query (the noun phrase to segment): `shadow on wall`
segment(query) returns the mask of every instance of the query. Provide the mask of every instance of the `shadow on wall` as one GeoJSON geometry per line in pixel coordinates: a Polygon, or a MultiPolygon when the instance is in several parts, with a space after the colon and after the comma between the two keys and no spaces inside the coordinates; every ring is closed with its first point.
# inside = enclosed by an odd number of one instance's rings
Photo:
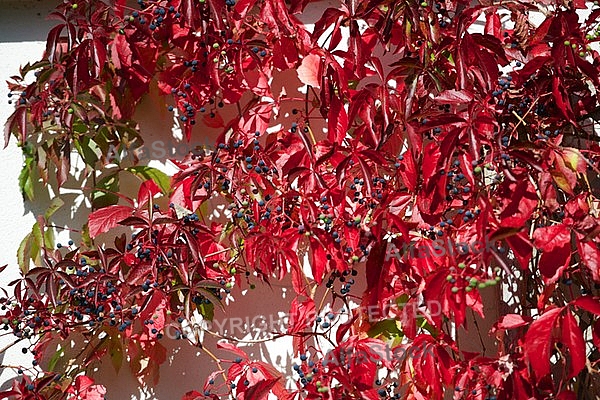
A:
{"type": "MultiPolygon", "coordinates": [[[[208,375],[218,369],[215,363],[206,355],[187,343],[164,337],[163,344],[167,349],[168,360],[161,368],[160,384],[144,393],[139,393],[137,380],[130,372],[125,359],[118,375],[109,361],[98,365],[94,378],[107,387],[109,396],[121,399],[176,399],[191,390],[201,390],[208,375]]],[[[56,22],[44,18],[59,1],[3,1],[3,10],[0,16],[0,38],[1,42],[45,41],[48,31],[56,22]]],[[[242,296],[239,288],[232,290],[235,300],[226,307],[228,319],[252,320],[258,316],[276,316],[288,313],[294,294],[289,281],[274,282],[272,287],[256,281],[256,288],[242,296]]],[[[144,99],[138,108],[136,118],[147,147],[159,141],[176,145],[184,142],[178,134],[176,115],[167,110],[168,99],[153,94],[144,99]]],[[[285,338],[275,341],[263,341],[255,339],[265,337],[264,332],[254,336],[244,331],[247,327],[226,325],[221,334],[257,342],[251,345],[240,343],[251,359],[260,360],[270,363],[283,372],[286,378],[291,376],[291,338],[285,338]]],[[[60,193],[65,205],[54,214],[51,221],[55,226],[79,229],[86,221],[89,210],[89,188],[93,185],[81,178],[70,178],[60,193]]],[[[289,99],[283,102],[277,118],[271,125],[276,126],[281,124],[281,129],[289,129],[292,123],[304,124],[297,114],[292,113],[293,108],[304,110],[304,95],[296,91],[302,85],[292,69],[276,76],[273,83],[274,97],[286,92],[289,99]]],[[[25,204],[24,215],[43,215],[55,195],[37,189],[35,202],[25,204]]],[[[214,143],[221,132],[221,127],[211,128],[199,121],[192,133],[191,143],[214,143]]],[[[317,140],[326,135],[319,111],[318,101],[312,102],[313,93],[308,107],[311,114],[310,124],[317,140]]],[[[120,193],[132,197],[136,195],[140,181],[130,174],[120,173],[120,193]]],[[[168,161],[173,151],[165,146],[166,153],[159,157],[150,157],[141,164],[146,164],[152,159],[151,166],[173,173],[175,169],[168,161]]],[[[334,6],[333,2],[311,3],[302,19],[317,20],[324,8],[334,6]]],[[[218,356],[234,358],[230,354],[217,350],[217,337],[205,333],[203,344],[218,356]]],[[[78,231],[67,231],[59,229],[57,242],[65,242],[72,238],[76,246],[82,241],[78,231]]],[[[127,228],[119,228],[99,237],[96,244],[104,242],[111,246],[114,237],[124,232],[131,233],[127,228]]],[[[224,120],[230,119],[238,113],[236,105],[226,105],[218,110],[224,120]]],[[[83,164],[72,159],[72,169],[81,175],[83,164]]],[[[55,172],[50,172],[48,187],[56,187],[55,172]]],[[[114,172],[117,168],[113,166],[104,170],[98,179],[114,172]]],[[[221,320],[226,316],[221,312],[215,312],[215,320],[221,320]]],[[[251,99],[252,95],[247,93],[241,101],[242,105],[251,99]]],[[[174,158],[181,159],[184,155],[175,150],[174,158]]],[[[42,56],[33,54],[31,58],[32,62],[42,56]]],[[[10,381],[5,381],[1,387],[10,386],[10,381]]],[[[245,283],[241,290],[249,289],[245,283]]]]}
{"type": "MultiPolygon", "coordinates": [[[[196,390],[202,392],[204,384],[209,374],[219,369],[215,362],[204,353],[187,342],[165,338],[161,342],[167,348],[168,360],[161,366],[159,384],[149,388],[143,394],[142,398],[151,399],[180,399],[187,391],[196,390]]],[[[277,315],[278,310],[288,310],[290,300],[286,298],[284,292],[290,293],[293,289],[277,285],[271,289],[266,285],[257,285],[256,289],[250,292],[244,297],[240,296],[239,290],[234,292],[235,301],[226,307],[226,315],[221,311],[215,311],[215,321],[223,321],[224,325],[229,325],[225,317],[232,321],[250,319],[259,314],[273,313],[277,315]]],[[[291,349],[291,340],[279,340],[275,342],[263,342],[250,345],[239,342],[240,348],[247,352],[250,359],[264,361],[273,365],[287,376],[291,375],[291,366],[290,355],[286,353],[291,349]]],[[[121,399],[140,397],[133,377],[125,363],[118,375],[109,363],[100,364],[96,377],[98,382],[107,385],[108,393],[121,399]]],[[[205,333],[202,344],[217,356],[226,360],[232,360],[236,357],[231,353],[217,349],[217,338],[205,333]]],[[[219,333],[228,336],[234,336],[240,339],[252,340],[240,332],[236,327],[232,333],[228,326],[219,333]]],[[[227,369],[232,363],[223,362],[222,366],[227,369]]]]}
{"type": "Polygon", "coordinates": [[[45,17],[62,1],[54,0],[35,1],[29,0],[10,0],[0,2],[2,6],[2,11],[0,17],[0,39],[1,43],[16,42],[45,41],[49,30],[56,25],[56,21],[49,20],[45,17]]]}
{"type": "MultiPolygon", "coordinates": [[[[185,342],[165,337],[162,344],[167,348],[168,361],[160,367],[161,377],[158,386],[149,388],[143,393],[139,393],[139,386],[129,369],[126,359],[117,375],[110,361],[97,365],[93,378],[107,387],[109,395],[122,399],[164,399],[179,398],[188,391],[201,390],[208,375],[219,368],[207,355],[185,342]]],[[[289,281],[274,282],[272,287],[260,282],[255,282],[256,288],[242,296],[239,289],[234,290],[234,301],[226,307],[228,320],[220,333],[225,336],[257,342],[252,344],[238,343],[252,359],[270,363],[283,372],[286,378],[291,376],[291,359],[292,339],[284,338],[274,341],[264,341],[265,332],[252,335],[247,325],[236,325],[237,321],[252,321],[261,316],[276,318],[288,313],[293,296],[293,290],[289,281]]],[[[138,108],[136,118],[143,138],[147,146],[159,141],[165,143],[186,144],[178,134],[176,115],[166,110],[169,99],[153,94],[145,98],[138,108]]],[[[72,169],[75,177],[70,177],[61,190],[61,197],[66,204],[52,216],[51,223],[59,228],[68,227],[78,230],[86,221],[89,210],[89,196],[92,183],[85,180],[83,171],[84,165],[73,156],[72,169]]],[[[288,71],[274,78],[275,97],[284,91],[291,98],[283,102],[277,118],[271,126],[281,125],[281,129],[289,129],[292,122],[303,123],[291,110],[304,108],[304,96],[296,91],[301,85],[294,71],[288,71]]],[[[43,215],[55,196],[39,187],[34,202],[25,202],[24,215],[43,215]]],[[[190,143],[214,144],[222,129],[208,127],[201,122],[195,126],[190,143]]],[[[137,193],[140,181],[131,174],[120,172],[120,193],[133,198],[137,193]]],[[[142,165],[152,161],[151,165],[171,174],[177,170],[168,160],[172,154],[167,151],[163,156],[142,160],[142,165]]],[[[117,235],[126,232],[130,239],[131,231],[123,226],[97,237],[96,244],[105,243],[110,246],[117,235]]],[[[77,247],[81,241],[80,232],[58,229],[56,243],[65,243],[71,238],[77,247]]],[[[233,358],[231,354],[217,350],[217,338],[205,333],[203,344],[218,356],[233,358]]],[[[224,120],[232,118],[238,113],[236,105],[226,105],[218,110],[224,120]]],[[[311,120],[311,125],[317,139],[324,135],[322,119],[311,120]]],[[[116,165],[108,166],[97,179],[117,171],[116,165]]],[[[55,173],[50,172],[48,187],[57,187],[55,173]]],[[[223,321],[226,315],[216,311],[215,320],[223,321]]],[[[285,333],[285,322],[275,325],[281,328],[280,333],[285,333]]],[[[11,385],[11,380],[3,382],[2,387],[7,388],[11,385]]],[[[167,209],[168,199],[163,199],[161,206],[167,209]]],[[[313,116],[319,115],[318,108],[313,110],[310,104],[313,116]]],[[[248,93],[241,102],[250,100],[252,96],[248,93]]],[[[181,159],[184,155],[177,152],[173,158],[181,159]]],[[[247,290],[249,285],[245,284],[243,290],[247,290]]],[[[45,32],[41,27],[37,32],[45,32]]],[[[73,350],[78,348],[75,342],[73,350]]]]}

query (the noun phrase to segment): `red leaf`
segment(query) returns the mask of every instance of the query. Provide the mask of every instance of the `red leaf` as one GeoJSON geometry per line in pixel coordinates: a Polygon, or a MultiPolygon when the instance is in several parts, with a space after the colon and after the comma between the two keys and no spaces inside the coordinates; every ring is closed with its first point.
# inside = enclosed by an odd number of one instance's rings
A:
{"type": "Polygon", "coordinates": [[[528,325],[533,319],[531,317],[514,314],[507,314],[509,315],[502,316],[499,321],[494,324],[494,330],[503,329],[501,330],[509,329],[513,329],[528,325]]]}
{"type": "Polygon", "coordinates": [[[311,250],[310,254],[311,260],[311,267],[314,280],[319,284],[322,282],[324,274],[327,270],[329,262],[326,257],[327,257],[327,251],[321,243],[321,242],[311,237],[310,241],[311,245],[311,250]]]}
{"type": "Polygon", "coordinates": [[[290,13],[293,14],[297,14],[302,12],[306,6],[311,0],[291,0],[290,3],[291,4],[290,9],[290,13]]]}
{"type": "Polygon", "coordinates": [[[63,30],[66,25],[64,24],[59,24],[50,30],[47,37],[46,50],[46,56],[51,64],[53,63],[56,57],[56,52],[57,46],[60,40],[60,36],[63,30]]]}
{"type": "Polygon", "coordinates": [[[135,265],[136,261],[136,258],[134,254],[128,253],[124,255],[124,261],[128,266],[132,266],[135,265]]]}
{"type": "Polygon", "coordinates": [[[303,58],[300,66],[297,68],[298,78],[303,84],[311,86],[316,88],[320,88],[321,78],[321,57],[317,54],[310,54],[303,58]]]}
{"type": "Polygon", "coordinates": [[[298,54],[298,50],[296,47],[296,42],[285,36],[281,36],[273,45],[273,63],[275,67],[281,70],[289,69],[295,67],[297,63],[299,58],[298,54]]]}
{"type": "Polygon", "coordinates": [[[153,324],[144,324],[144,328],[148,336],[153,339],[162,331],[165,325],[167,305],[167,299],[164,293],[160,291],[154,291],[151,299],[140,313],[140,319],[144,321],[153,321],[153,324]],[[156,333],[152,333],[152,329],[156,329],[156,333]]]}
{"type": "Polygon", "coordinates": [[[188,392],[183,396],[181,400],[195,400],[204,399],[204,395],[196,391],[191,391],[189,392],[188,392]]]}
{"type": "Polygon", "coordinates": [[[113,205],[95,211],[90,214],[88,219],[88,223],[90,235],[93,238],[102,233],[106,232],[119,224],[118,223],[131,215],[134,209],[128,206],[117,205],[113,205]]]}
{"type": "Polygon", "coordinates": [[[94,384],[94,380],[84,375],[81,375],[76,378],[74,385],[75,389],[80,392],[86,390],[94,384]]]}
{"type": "Polygon", "coordinates": [[[515,255],[521,269],[526,270],[529,268],[529,263],[531,259],[533,248],[532,244],[528,241],[527,235],[522,232],[518,233],[518,234],[506,237],[506,241],[509,246],[515,255]]]}
{"type": "Polygon", "coordinates": [[[577,396],[573,391],[567,390],[569,391],[564,391],[557,395],[556,400],[577,400],[577,396]]]}
{"type": "Polygon", "coordinates": [[[97,39],[93,39],[91,46],[91,50],[93,61],[95,75],[94,76],[95,78],[99,78],[101,74],[105,64],[107,56],[105,47],[101,40],[97,39]]]}
{"type": "Polygon", "coordinates": [[[131,67],[132,63],[132,51],[128,42],[125,35],[116,35],[112,43],[111,59],[116,68],[131,67]]]}
{"type": "Polygon", "coordinates": [[[494,11],[486,13],[486,18],[485,31],[484,29],[485,34],[493,36],[500,39],[501,37],[501,33],[502,25],[498,13],[494,11]]]}
{"type": "Polygon", "coordinates": [[[555,282],[560,276],[570,258],[570,231],[564,224],[539,228],[533,233],[534,245],[538,248],[543,251],[539,265],[540,270],[546,279],[547,277],[550,282],[555,282]]]}
{"type": "Polygon", "coordinates": [[[503,189],[508,203],[500,215],[502,221],[501,224],[504,227],[523,227],[531,217],[538,204],[538,200],[533,185],[527,180],[514,183],[510,183],[505,187],[503,189]]]}
{"type": "Polygon", "coordinates": [[[572,110],[568,99],[569,97],[558,76],[555,76],[553,80],[553,91],[552,91],[556,105],[566,119],[570,122],[576,125],[576,121],[574,121],[574,115],[572,110]]]}
{"type": "Polygon", "coordinates": [[[575,376],[584,368],[586,359],[585,348],[585,344],[582,333],[575,319],[571,313],[567,312],[562,322],[562,340],[569,350],[570,361],[569,366],[569,373],[567,379],[570,379],[575,376]]]}
{"type": "Polygon", "coordinates": [[[309,298],[301,302],[296,297],[292,302],[290,310],[290,316],[289,320],[288,333],[296,333],[302,331],[313,323],[316,316],[315,302],[309,298]]]}
{"type": "Polygon", "coordinates": [[[218,342],[217,345],[218,348],[226,350],[232,352],[241,358],[246,361],[248,361],[248,357],[246,353],[234,345],[230,343],[226,342],[218,342]]]}
{"type": "Polygon", "coordinates": [[[103,400],[105,399],[105,395],[107,392],[106,388],[102,385],[94,385],[81,393],[79,393],[78,399],[83,400],[103,400]]]}
{"type": "Polygon", "coordinates": [[[588,296],[584,296],[577,299],[569,304],[574,305],[596,315],[600,315],[600,299],[595,297],[588,296]]]}
{"type": "Polygon", "coordinates": [[[592,342],[597,348],[600,347],[600,320],[596,320],[592,327],[592,342]]]}
{"type": "Polygon", "coordinates": [[[403,154],[403,159],[400,163],[400,167],[396,170],[402,179],[403,184],[406,186],[409,192],[414,192],[417,184],[417,179],[418,179],[416,167],[412,152],[407,152],[403,154]]]}
{"type": "Polygon", "coordinates": [[[467,103],[471,102],[474,98],[473,94],[467,90],[462,90],[456,91],[458,90],[446,90],[440,93],[435,99],[436,102],[444,104],[460,104],[467,103]]]}
{"type": "Polygon", "coordinates": [[[346,9],[327,8],[322,14],[321,18],[315,23],[312,35],[315,40],[317,40],[330,28],[334,25],[334,29],[338,25],[340,20],[349,15],[346,9]]]}
{"type": "Polygon", "coordinates": [[[328,140],[332,143],[341,144],[346,136],[346,132],[348,127],[348,116],[344,107],[344,103],[334,95],[331,99],[328,120],[328,140]]]}
{"type": "Polygon", "coordinates": [[[153,269],[152,265],[145,263],[139,263],[138,265],[134,265],[131,269],[127,275],[127,279],[126,280],[127,284],[132,285],[138,285],[142,282],[146,280],[149,274],[152,273],[153,269]]]}
{"type": "Polygon", "coordinates": [[[347,321],[339,325],[337,330],[336,333],[336,339],[338,343],[342,342],[344,337],[350,330],[359,316],[359,314],[355,314],[354,316],[347,321]]]}
{"type": "Polygon", "coordinates": [[[7,120],[4,127],[4,137],[5,143],[4,147],[6,148],[9,142],[11,134],[17,127],[21,136],[21,142],[24,142],[26,134],[27,128],[27,107],[18,107],[15,111],[7,120]]]}
{"type": "Polygon", "coordinates": [[[553,343],[552,333],[557,321],[559,314],[563,308],[554,308],[544,313],[540,318],[533,322],[525,336],[525,355],[529,361],[537,377],[541,378],[548,374],[550,370],[550,350],[553,343]]]}
{"type": "Polygon", "coordinates": [[[440,147],[433,143],[429,143],[425,148],[421,164],[422,166],[422,175],[424,180],[428,180],[430,188],[427,189],[432,190],[436,186],[437,186],[440,181],[442,181],[445,190],[445,183],[444,176],[438,176],[439,164],[441,153],[439,148],[440,147]]]}
{"type": "Polygon", "coordinates": [[[190,28],[195,29],[197,24],[198,16],[198,7],[196,7],[195,1],[191,0],[182,0],[180,6],[180,10],[186,21],[189,24],[190,28]]]}
{"type": "Polygon", "coordinates": [[[262,400],[266,399],[268,395],[272,388],[276,385],[280,378],[273,378],[269,379],[263,380],[256,384],[248,388],[245,393],[244,399],[251,400],[262,400]]]}
{"type": "Polygon", "coordinates": [[[577,181],[577,175],[571,168],[566,165],[564,160],[561,154],[555,153],[553,167],[554,167],[551,171],[552,176],[559,187],[567,193],[571,195],[575,195],[573,189],[575,188],[577,181]]]}
{"type": "Polygon", "coordinates": [[[80,375],[75,379],[74,387],[77,393],[77,399],[84,400],[104,400],[106,392],[106,388],[102,385],[94,384],[94,380],[84,375],[80,375]]]}
{"type": "MultiPolygon", "coordinates": [[[[203,116],[202,123],[211,128],[221,128],[225,126],[224,121],[222,117],[218,111],[214,111],[212,114],[214,117],[209,116],[211,115],[211,114],[207,114],[203,116]]],[[[186,136],[188,139],[189,141],[189,136],[186,136]]]]}
{"type": "Polygon", "coordinates": [[[141,208],[148,202],[150,198],[153,198],[156,194],[161,193],[161,190],[152,179],[148,179],[141,184],[138,193],[138,207],[141,208]]]}

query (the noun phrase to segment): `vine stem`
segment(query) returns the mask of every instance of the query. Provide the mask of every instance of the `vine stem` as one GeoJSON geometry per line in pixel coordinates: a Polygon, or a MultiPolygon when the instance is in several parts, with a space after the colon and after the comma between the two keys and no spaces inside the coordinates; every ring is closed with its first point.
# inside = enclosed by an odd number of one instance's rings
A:
{"type": "Polygon", "coordinates": [[[476,328],[479,340],[483,350],[482,354],[485,354],[486,352],[486,347],[485,345],[482,337],[480,328],[475,314],[473,310],[471,308],[471,312],[473,319],[474,324],[476,328]]]}
{"type": "Polygon", "coordinates": [[[56,229],[61,230],[67,230],[71,232],[75,232],[78,233],[82,231],[76,229],[65,227],[57,226],[52,224],[48,224],[47,227],[56,229]]]}
{"type": "Polygon", "coordinates": [[[313,145],[317,145],[315,144],[317,143],[312,130],[310,126],[311,125],[306,126],[308,127],[308,131],[313,144],[313,145]]]}
{"type": "Polygon", "coordinates": [[[305,103],[305,117],[308,117],[309,112],[308,108],[309,96],[309,89],[312,87],[309,85],[307,85],[305,97],[304,101],[305,103]]]}
{"type": "Polygon", "coordinates": [[[521,123],[525,126],[526,126],[526,122],[524,120],[527,116],[532,110],[533,108],[542,97],[545,97],[552,94],[553,93],[544,93],[536,98],[534,102],[532,103],[527,111],[522,117],[518,115],[514,110],[512,115],[516,116],[519,121],[513,128],[509,136],[512,136],[521,123]]]}
{"type": "Polygon", "coordinates": [[[21,370],[25,369],[21,366],[7,365],[0,365],[0,368],[6,369],[7,368],[21,370]]]}
{"type": "Polygon", "coordinates": [[[0,354],[2,354],[13,346],[25,339],[23,338],[19,338],[17,339],[11,343],[0,349],[0,354]]]}
{"type": "MultiPolygon", "coordinates": [[[[91,175],[93,184],[93,188],[96,188],[97,184],[96,179],[96,170],[95,168],[92,172],[91,170],[91,175]]],[[[89,196],[90,196],[89,200],[91,205],[92,205],[92,211],[94,211],[95,210],[93,202],[93,196],[94,192],[92,191],[91,191],[89,196]]]]}
{"type": "Polygon", "coordinates": [[[217,255],[221,254],[228,251],[232,250],[232,248],[230,247],[223,249],[216,252],[210,253],[205,255],[205,259],[206,258],[217,255]]]}
{"type": "Polygon", "coordinates": [[[223,367],[221,363],[221,360],[209,350],[203,346],[199,343],[198,346],[203,351],[217,364],[217,366],[221,372],[221,376],[223,377],[225,384],[228,380],[223,367]]]}

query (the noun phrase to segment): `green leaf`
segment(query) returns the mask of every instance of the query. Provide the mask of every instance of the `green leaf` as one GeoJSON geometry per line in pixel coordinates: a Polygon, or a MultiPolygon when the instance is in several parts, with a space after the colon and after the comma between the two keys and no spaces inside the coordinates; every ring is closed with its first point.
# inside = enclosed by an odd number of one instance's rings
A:
{"type": "Polygon", "coordinates": [[[89,234],[89,228],[87,222],[82,228],[81,232],[82,242],[87,248],[91,248],[93,247],[93,243],[91,238],[89,234]]]}
{"type": "Polygon", "coordinates": [[[52,248],[54,245],[54,235],[52,229],[47,229],[43,231],[38,222],[33,224],[31,235],[32,239],[30,255],[34,263],[38,264],[40,256],[41,251],[44,246],[47,248],[52,248]]]}
{"type": "Polygon", "coordinates": [[[33,172],[31,166],[33,162],[33,158],[27,157],[25,160],[25,165],[21,171],[19,177],[19,187],[22,193],[26,200],[33,201],[34,199],[34,193],[33,178],[32,176],[33,172]]]}
{"type": "Polygon", "coordinates": [[[55,242],[54,230],[52,229],[46,229],[44,232],[44,236],[46,248],[50,248],[50,249],[54,248],[55,244],[54,242],[55,242]]]}
{"type": "Polygon", "coordinates": [[[212,321],[214,317],[214,304],[212,303],[207,304],[203,302],[203,303],[197,306],[198,310],[199,313],[206,319],[210,321],[212,321]]]}
{"type": "Polygon", "coordinates": [[[107,155],[108,151],[109,153],[110,146],[116,139],[116,135],[105,125],[104,125],[97,129],[97,133],[94,137],[94,140],[101,152],[101,154],[107,155]]]}
{"type": "Polygon", "coordinates": [[[44,215],[45,220],[49,220],[52,215],[60,208],[64,205],[64,204],[63,200],[59,197],[54,197],[51,202],[44,215]]]}
{"type": "Polygon", "coordinates": [[[229,236],[230,233],[234,230],[235,226],[236,225],[231,222],[227,222],[227,223],[223,229],[222,229],[220,237],[218,242],[221,243],[225,242],[229,236]]]}
{"type": "Polygon", "coordinates": [[[32,235],[34,240],[34,244],[37,246],[38,250],[42,248],[43,246],[42,230],[41,229],[38,222],[37,222],[33,224],[32,231],[32,235]]]}
{"type": "Polygon", "coordinates": [[[399,327],[399,322],[393,319],[386,319],[376,323],[371,327],[367,333],[369,337],[375,338],[382,337],[386,339],[393,339],[404,336],[399,327]]]}
{"type": "Polygon", "coordinates": [[[115,125],[117,137],[119,137],[120,141],[127,145],[134,144],[135,147],[139,147],[143,144],[143,140],[138,131],[125,124],[115,125]]]}
{"type": "Polygon", "coordinates": [[[21,242],[18,249],[17,254],[17,261],[22,273],[26,274],[29,270],[31,255],[32,239],[32,235],[28,234],[21,242]]]}
{"type": "Polygon", "coordinates": [[[146,166],[135,166],[133,167],[125,168],[125,170],[135,175],[141,179],[146,180],[150,179],[153,180],[163,193],[163,194],[168,195],[170,190],[170,177],[161,171],[155,168],[146,166]]]}
{"type": "Polygon", "coordinates": [[[407,303],[409,299],[409,298],[408,294],[403,294],[396,299],[396,304],[402,309],[407,303]]]}
{"type": "Polygon", "coordinates": [[[44,241],[46,248],[54,248],[54,233],[52,229],[46,229],[44,232],[44,241]]]}
{"type": "Polygon", "coordinates": [[[438,337],[440,332],[433,326],[429,324],[429,323],[426,319],[422,317],[418,317],[416,320],[416,324],[422,329],[426,330],[427,331],[434,337],[438,337]]]}
{"type": "Polygon", "coordinates": [[[51,358],[48,364],[48,372],[52,372],[56,366],[56,365],[61,358],[64,357],[64,350],[60,346],[60,344],[58,349],[51,358]]]}
{"type": "Polygon", "coordinates": [[[108,176],[107,176],[96,183],[96,188],[101,190],[96,190],[92,192],[92,205],[94,209],[104,208],[108,206],[118,204],[119,197],[113,193],[119,192],[119,180],[118,173],[114,173],[108,176]]]}
{"type": "MultiPolygon", "coordinates": [[[[99,158],[101,151],[97,144],[93,140],[86,136],[82,136],[74,140],[75,147],[87,166],[94,167],[99,158]]],[[[87,128],[88,128],[84,125],[83,126],[87,128]]]]}
{"type": "MultiPolygon", "coordinates": [[[[74,123],[72,128],[74,132],[82,134],[87,132],[88,131],[88,127],[84,124],[80,122],[76,122],[78,123],[74,123]]],[[[77,148],[77,143],[75,145],[77,148]]]]}
{"type": "Polygon", "coordinates": [[[196,290],[201,294],[208,299],[214,304],[218,304],[221,310],[225,311],[223,304],[222,304],[220,299],[216,297],[214,293],[202,287],[197,287],[196,290]]]}

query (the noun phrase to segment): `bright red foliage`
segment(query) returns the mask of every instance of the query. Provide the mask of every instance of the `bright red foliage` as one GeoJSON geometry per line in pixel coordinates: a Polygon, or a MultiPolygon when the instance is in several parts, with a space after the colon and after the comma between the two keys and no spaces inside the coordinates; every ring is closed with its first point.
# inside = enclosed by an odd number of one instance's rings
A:
{"type": "Polygon", "coordinates": [[[320,11],[312,27],[305,9],[323,6],[306,0],[167,0],[139,2],[139,9],[130,9],[124,1],[66,1],[51,15],[61,22],[49,32],[44,59],[26,67],[8,84],[19,100],[5,127],[5,142],[14,134],[24,150],[25,166],[19,180],[26,199],[33,200],[35,182],[57,183],[57,190],[71,177],[71,153],[75,151],[88,167],[85,177],[92,206],[80,245],[54,250],[49,223],[60,199],[38,221],[18,251],[23,277],[16,281],[1,322],[19,339],[40,336],[35,353],[43,368],[26,374],[1,396],[19,399],[101,398],[105,389],[84,376],[92,362],[109,359],[118,371],[125,358],[142,384],[156,383],[168,349],[161,343],[167,331],[201,349],[219,365],[202,388],[182,395],[184,399],[266,399],[270,392],[280,399],[506,399],[581,398],[600,391],[598,369],[600,337],[599,140],[591,127],[599,119],[600,55],[596,50],[600,9],[582,1],[545,0],[496,3],[485,1],[345,1],[320,11]],[[252,287],[251,276],[266,283],[291,276],[296,297],[290,300],[290,325],[280,335],[293,336],[294,354],[302,360],[291,372],[297,388],[287,390],[287,375],[264,362],[251,359],[231,342],[219,343],[236,358],[222,361],[201,344],[203,332],[184,328],[201,317],[210,321],[232,287],[252,287]],[[188,141],[203,134],[198,125],[221,131],[212,149],[203,149],[173,161],[180,171],[171,178],[153,168],[137,165],[137,156],[112,158],[140,148],[144,135],[133,117],[139,101],[159,90],[164,107],[174,111],[188,141]],[[470,353],[456,335],[461,326],[477,332],[489,299],[501,295],[485,288],[499,284],[514,294],[490,332],[498,339],[497,351],[470,353]],[[122,173],[130,173],[143,180],[136,200],[119,194],[122,173]],[[89,344],[73,354],[51,353],[61,340],[80,336],[89,344]],[[132,237],[110,235],[118,225],[134,228],[132,237]],[[218,201],[229,205],[221,218],[211,215],[218,201]],[[363,294],[350,290],[360,278],[367,284],[363,294]],[[94,238],[111,238],[112,246],[94,244],[94,238]],[[533,25],[528,16],[541,11],[541,23],[533,25]],[[24,77],[35,71],[36,81],[26,86],[24,77]],[[346,311],[326,311],[325,301],[346,311]],[[304,95],[287,93],[304,84],[304,95]],[[590,14],[580,19],[576,11],[589,8],[590,14]],[[74,361],[60,366],[54,357],[74,361]]]}

